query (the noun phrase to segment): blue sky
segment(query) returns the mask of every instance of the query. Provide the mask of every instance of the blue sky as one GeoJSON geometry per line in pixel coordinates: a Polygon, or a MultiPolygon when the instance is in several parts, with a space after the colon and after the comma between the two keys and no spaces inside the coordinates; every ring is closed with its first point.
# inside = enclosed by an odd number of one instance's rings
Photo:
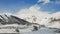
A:
{"type": "Polygon", "coordinates": [[[38,3],[39,0],[0,0],[0,12],[2,12],[2,13],[6,11],[8,12],[15,13],[24,8],[27,8],[36,4],[40,7],[42,8],[39,10],[46,12],[46,11],[49,12],[53,13],[56,12],[60,11],[60,4],[59,2],[58,4],[59,0],[48,0],[51,1],[44,4],[44,2],[47,2],[43,0],[42,0],[38,3]]]}
{"type": "Polygon", "coordinates": [[[0,11],[3,12],[5,11],[3,10],[7,11],[6,10],[9,12],[16,12],[20,10],[21,9],[26,8],[35,4],[36,4],[37,0],[0,0],[0,11]]]}

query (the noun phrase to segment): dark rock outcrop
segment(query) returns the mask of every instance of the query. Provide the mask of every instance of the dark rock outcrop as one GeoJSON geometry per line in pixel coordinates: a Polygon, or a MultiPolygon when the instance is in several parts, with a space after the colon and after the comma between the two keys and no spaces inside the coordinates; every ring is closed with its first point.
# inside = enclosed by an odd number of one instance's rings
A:
{"type": "Polygon", "coordinates": [[[0,17],[3,19],[0,19],[0,23],[4,25],[7,24],[20,24],[24,25],[30,23],[27,21],[22,19],[12,15],[9,16],[5,15],[5,17],[9,18],[7,19],[6,19],[0,15],[0,17]]]}

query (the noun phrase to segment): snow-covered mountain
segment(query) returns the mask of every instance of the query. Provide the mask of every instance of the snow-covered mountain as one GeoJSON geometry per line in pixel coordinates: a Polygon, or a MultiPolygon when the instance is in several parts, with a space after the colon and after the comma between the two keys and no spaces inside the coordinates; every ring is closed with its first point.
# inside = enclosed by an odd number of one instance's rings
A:
{"type": "Polygon", "coordinates": [[[49,14],[48,15],[44,14],[43,15],[41,14],[37,14],[31,13],[33,14],[22,14],[18,16],[19,15],[0,15],[0,25],[4,25],[0,27],[1,28],[9,28],[13,27],[14,28],[18,27],[23,31],[27,32],[26,31],[26,30],[31,31],[32,29],[32,31],[36,28],[34,27],[38,28],[39,31],[39,28],[45,28],[58,29],[60,28],[60,20],[59,16],[60,18],[59,13],[49,14]],[[9,25],[8,26],[8,24],[9,24],[9,25]],[[21,27],[19,27],[19,26],[20,26],[21,27]]]}
{"type": "MultiPolygon", "coordinates": [[[[0,15],[0,29],[3,29],[3,30],[5,32],[6,29],[9,30],[9,29],[13,29],[12,31],[16,31],[16,29],[20,29],[20,31],[22,31],[22,32],[26,32],[27,29],[29,33],[29,31],[37,31],[40,28],[40,25],[38,23],[31,23],[23,19],[20,18],[16,16],[13,16],[13,15],[5,15],[5,14],[4,15],[0,15]],[[15,29],[15,30],[14,29],[15,29]]],[[[0,31],[1,31],[1,30],[0,31]]]]}
{"type": "Polygon", "coordinates": [[[45,25],[47,27],[56,28],[60,28],[60,24],[59,26],[60,22],[59,24],[60,20],[60,14],[59,16],[60,12],[58,12],[50,14],[42,12],[38,12],[34,11],[36,12],[32,11],[30,12],[28,11],[24,12],[26,11],[23,11],[21,12],[20,13],[18,17],[19,17],[29,22],[33,23],[37,23],[41,25],[45,25]]]}
{"type": "Polygon", "coordinates": [[[60,18],[56,17],[55,17],[51,15],[48,17],[48,16],[41,19],[36,16],[32,15],[30,16],[28,16],[24,18],[23,19],[29,22],[33,23],[37,23],[41,25],[45,25],[47,27],[51,27],[60,28],[59,25],[60,27],[60,18]],[[52,16],[52,17],[51,18],[51,16],[52,16]]]}

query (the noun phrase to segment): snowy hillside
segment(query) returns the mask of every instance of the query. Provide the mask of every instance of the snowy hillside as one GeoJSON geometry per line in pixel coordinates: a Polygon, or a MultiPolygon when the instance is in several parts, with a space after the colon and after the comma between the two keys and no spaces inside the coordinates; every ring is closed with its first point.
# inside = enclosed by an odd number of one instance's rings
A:
{"type": "Polygon", "coordinates": [[[52,28],[56,27],[54,28],[60,28],[60,20],[59,16],[57,17],[56,15],[56,17],[51,15],[48,17],[49,16],[45,17],[44,17],[40,19],[39,17],[32,15],[34,16],[31,15],[29,16],[27,16],[24,18],[23,19],[29,22],[33,23],[37,23],[41,25],[45,25],[47,27],[54,27],[52,28]],[[54,21],[52,20],[57,19],[54,21]],[[51,16],[52,16],[52,17],[51,18],[51,16]]]}
{"type": "Polygon", "coordinates": [[[40,27],[40,25],[36,23],[31,23],[27,21],[16,16],[11,15],[7,15],[3,14],[5,15],[0,15],[0,30],[1,32],[0,33],[4,33],[7,32],[8,33],[17,32],[21,31],[19,32],[24,32],[37,31],[40,27]],[[8,31],[9,30],[11,31],[8,31]],[[27,30],[29,31],[26,31],[27,30]]]}
{"type": "Polygon", "coordinates": [[[21,12],[19,12],[17,16],[29,22],[33,23],[37,23],[41,25],[45,25],[47,27],[60,28],[60,24],[59,26],[60,22],[59,24],[60,18],[60,12],[58,12],[50,14],[45,12],[44,12],[39,11],[41,12],[37,11],[36,12],[37,8],[35,8],[31,7],[34,9],[35,9],[35,11],[30,8],[28,10],[26,9],[21,10],[21,12]],[[29,11],[30,9],[30,13],[29,11]],[[54,20],[55,18],[55,22],[54,20]],[[50,22],[51,22],[51,23],[50,24],[50,22]]]}
{"type": "Polygon", "coordinates": [[[54,29],[50,31],[55,31],[60,29],[60,18],[59,18],[60,16],[59,16],[59,13],[54,13],[54,14],[42,14],[42,13],[41,14],[39,13],[39,14],[35,14],[33,13],[31,14],[30,12],[29,14],[20,14],[19,16],[18,15],[6,15],[4,14],[4,15],[0,15],[0,29],[1,29],[0,31],[1,31],[2,34],[2,31],[6,32],[6,29],[9,30],[11,29],[11,31],[10,32],[13,31],[13,32],[16,32],[16,29],[18,28],[20,32],[27,32],[28,33],[28,32],[32,32],[32,31],[34,32],[34,31],[36,32],[36,31],[39,32],[42,27],[42,30],[48,29],[47,31],[49,31],[51,29],[54,29]],[[37,28],[37,29],[34,29],[37,28]],[[26,30],[28,30],[26,31],[26,30]],[[35,31],[35,30],[37,30],[35,31]],[[11,28],[12,28],[12,29],[11,28]],[[54,30],[55,29],[55,30],[54,30]]]}

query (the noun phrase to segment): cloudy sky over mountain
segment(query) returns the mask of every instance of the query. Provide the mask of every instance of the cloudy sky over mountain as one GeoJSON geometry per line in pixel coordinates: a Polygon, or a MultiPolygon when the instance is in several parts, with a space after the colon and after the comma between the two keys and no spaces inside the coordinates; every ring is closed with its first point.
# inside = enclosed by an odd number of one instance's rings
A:
{"type": "MultiPolygon", "coordinates": [[[[31,7],[33,6],[34,8],[34,6],[39,7],[41,8],[37,10],[44,12],[48,12],[52,13],[59,12],[60,10],[60,0],[0,0],[0,13],[8,12],[12,13],[16,13],[22,10],[23,9],[27,9],[31,7]]],[[[31,9],[32,9],[33,8],[31,8],[31,9]]]]}

